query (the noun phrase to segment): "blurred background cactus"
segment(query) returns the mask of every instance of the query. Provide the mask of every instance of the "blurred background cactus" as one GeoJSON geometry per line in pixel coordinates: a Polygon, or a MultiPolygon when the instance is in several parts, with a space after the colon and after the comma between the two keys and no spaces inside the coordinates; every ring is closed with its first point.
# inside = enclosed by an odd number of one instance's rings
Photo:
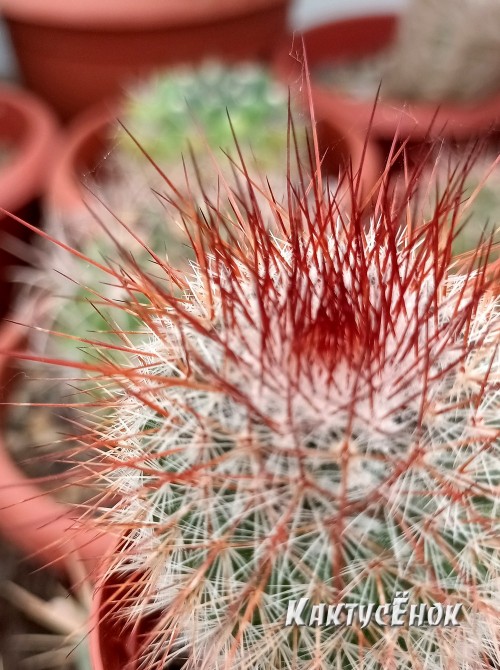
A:
{"type": "MultiPolygon", "coordinates": [[[[466,140],[498,130],[500,87],[500,67],[498,57],[500,46],[500,5],[494,0],[408,0],[398,13],[384,15],[376,11],[361,17],[335,21],[319,29],[304,33],[314,60],[312,71],[314,79],[322,88],[329,89],[332,104],[352,115],[353,122],[366,129],[377,93],[379,97],[373,125],[373,133],[390,144],[394,136],[420,141],[429,136],[450,139],[466,140]]],[[[283,66],[284,51],[280,58],[283,66]]]]}
{"type": "Polygon", "coordinates": [[[384,81],[385,92],[396,97],[411,100],[448,101],[468,101],[480,98],[496,92],[500,89],[500,62],[498,56],[500,49],[500,4],[495,0],[409,0],[408,6],[403,13],[395,46],[384,81]]]}
{"type": "MultiPolygon", "coordinates": [[[[198,156],[207,152],[207,148],[234,153],[234,139],[231,125],[245,155],[256,155],[261,169],[281,167],[281,162],[287,151],[288,92],[286,88],[274,80],[265,68],[253,63],[230,66],[212,60],[196,69],[186,67],[158,74],[130,91],[124,107],[123,124],[138,140],[148,155],[162,164],[177,164],[181,155],[187,156],[190,149],[198,156]]],[[[121,132],[119,137],[129,150],[137,152],[137,147],[121,132]]]]}

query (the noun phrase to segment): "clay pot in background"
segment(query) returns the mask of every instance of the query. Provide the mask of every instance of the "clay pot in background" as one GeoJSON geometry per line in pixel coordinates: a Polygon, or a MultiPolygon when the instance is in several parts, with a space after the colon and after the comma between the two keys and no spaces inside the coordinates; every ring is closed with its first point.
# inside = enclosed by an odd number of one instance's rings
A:
{"type": "Polygon", "coordinates": [[[0,533],[42,567],[49,567],[64,575],[68,566],[68,559],[79,560],[90,575],[112,544],[112,539],[98,530],[92,521],[82,521],[76,512],[65,505],[56,501],[53,496],[45,491],[34,481],[30,480],[13,460],[4,443],[5,417],[9,409],[8,403],[13,385],[22,382],[23,376],[18,373],[16,359],[8,353],[22,351],[25,345],[26,328],[5,320],[0,327],[0,467],[0,533]]]}
{"type": "Polygon", "coordinates": [[[288,37],[277,51],[273,62],[275,74],[293,86],[303,85],[303,62],[302,39],[306,50],[308,64],[311,71],[312,95],[315,105],[320,99],[324,114],[343,115],[353,130],[364,134],[371,126],[371,136],[389,145],[396,134],[402,140],[415,142],[434,137],[462,141],[484,134],[500,126],[500,93],[478,103],[462,104],[445,103],[441,104],[406,102],[394,99],[379,100],[373,113],[375,100],[354,98],[341,89],[321,85],[314,81],[314,68],[319,65],[361,59],[390,45],[396,34],[398,16],[394,14],[382,15],[368,15],[334,21],[288,37]]]}
{"type": "MultiPolygon", "coordinates": [[[[3,441],[6,416],[12,386],[22,380],[13,357],[8,353],[23,350],[27,329],[5,319],[0,326],[0,533],[41,565],[48,565],[64,573],[68,556],[78,554],[90,572],[96,562],[106,551],[108,544],[89,524],[79,525],[70,509],[58,503],[25,475],[14,462],[3,441]]],[[[8,146],[5,162],[0,168],[0,207],[37,226],[40,210],[38,202],[50,177],[53,156],[58,152],[60,137],[56,122],[44,104],[31,95],[13,88],[0,87],[0,139],[8,146]]],[[[2,247],[7,243],[6,235],[23,236],[27,231],[22,225],[5,214],[0,217],[0,294],[2,314],[7,311],[14,320],[26,321],[33,305],[18,305],[15,316],[10,311],[9,263],[18,265],[20,260],[8,254],[2,247]]]]}
{"type": "Polygon", "coordinates": [[[45,0],[0,0],[0,8],[7,23],[22,75],[27,86],[53,105],[63,119],[67,119],[91,104],[119,93],[131,79],[161,66],[196,61],[208,56],[219,56],[234,59],[266,57],[285,31],[289,0],[200,0],[184,2],[171,0],[45,0]]]}
{"type": "MultiPolygon", "coordinates": [[[[50,174],[53,156],[57,153],[59,140],[59,131],[53,115],[43,103],[30,94],[3,84],[0,88],[0,144],[5,145],[6,155],[0,166],[0,207],[12,214],[19,216],[34,225],[38,225],[40,214],[38,203],[50,174]]],[[[5,214],[0,213],[0,284],[2,288],[0,295],[0,315],[4,315],[10,299],[10,291],[7,281],[10,264],[20,262],[5,251],[5,234],[24,236],[25,232],[22,227],[5,214]]]]}

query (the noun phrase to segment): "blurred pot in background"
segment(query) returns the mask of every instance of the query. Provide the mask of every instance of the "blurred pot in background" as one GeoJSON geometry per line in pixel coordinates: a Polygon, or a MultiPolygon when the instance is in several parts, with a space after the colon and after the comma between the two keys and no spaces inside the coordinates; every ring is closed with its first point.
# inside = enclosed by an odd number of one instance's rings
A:
{"type": "Polygon", "coordinates": [[[311,73],[314,101],[320,103],[327,113],[343,113],[355,130],[365,132],[370,127],[374,138],[390,144],[395,136],[413,142],[436,137],[461,141],[485,134],[498,127],[500,119],[500,68],[494,54],[491,22],[498,26],[496,34],[500,34],[500,10],[487,1],[480,8],[467,0],[469,22],[462,17],[451,22],[451,17],[461,13],[463,2],[458,9],[456,0],[443,3],[413,0],[406,14],[367,15],[334,21],[318,26],[286,40],[276,54],[274,62],[275,71],[288,82],[300,85],[303,79],[302,39],[311,73]],[[374,105],[380,85],[380,93],[374,113],[374,105]],[[456,13],[450,11],[450,4],[455,5],[456,13]]]}
{"type": "MultiPolygon", "coordinates": [[[[57,152],[59,138],[56,121],[43,103],[30,94],[10,86],[0,85],[0,207],[7,212],[19,216],[35,226],[39,223],[40,214],[38,201],[43,192],[49,175],[53,157],[57,152]]],[[[12,257],[7,251],[7,235],[24,235],[25,231],[6,214],[0,211],[0,282],[2,286],[0,301],[0,315],[5,313],[10,297],[7,281],[8,267],[13,261],[12,257]]]]}
{"type": "Polygon", "coordinates": [[[26,84],[52,104],[61,116],[66,119],[91,104],[118,93],[130,77],[164,65],[196,61],[209,55],[218,55],[230,59],[265,58],[285,30],[289,0],[202,0],[180,3],[175,0],[110,0],[103,2],[92,0],[66,2],[62,0],[1,0],[0,6],[8,26],[23,78],[26,84]]]}

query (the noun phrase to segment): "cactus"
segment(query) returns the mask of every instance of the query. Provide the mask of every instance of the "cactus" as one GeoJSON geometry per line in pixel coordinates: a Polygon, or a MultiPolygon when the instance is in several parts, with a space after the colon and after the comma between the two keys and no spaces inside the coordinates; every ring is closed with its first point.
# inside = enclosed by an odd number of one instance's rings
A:
{"type": "Polygon", "coordinates": [[[106,344],[87,366],[109,401],[112,415],[95,429],[95,444],[101,456],[98,471],[107,492],[118,494],[121,500],[103,514],[103,523],[124,536],[109,571],[129,582],[114,595],[124,627],[146,616],[156,621],[144,643],[137,668],[159,668],[176,661],[184,668],[255,670],[458,669],[487,668],[499,663],[500,511],[498,501],[500,481],[500,319],[496,264],[486,264],[490,243],[484,243],[467,259],[452,260],[451,248],[461,206],[459,191],[446,190],[428,221],[413,220],[410,181],[407,201],[395,206],[383,179],[375,213],[367,225],[355,189],[350,206],[323,186],[317,150],[313,176],[290,188],[287,208],[269,198],[258,203],[250,179],[226,193],[232,212],[207,201],[205,210],[180,206],[198,233],[193,241],[197,259],[184,279],[151,250],[154,272],[128,260],[125,249],[118,249],[126,270],[106,270],[129,296],[126,308],[141,321],[142,336],[117,339],[118,360],[110,361],[106,344]],[[336,621],[331,609],[336,603],[379,608],[398,604],[396,624],[405,602],[418,623],[387,626],[383,621],[336,621]],[[418,626],[421,605],[434,614],[418,626]],[[444,625],[441,614],[452,607],[451,625],[444,625]],[[180,298],[173,285],[185,288],[180,298]],[[269,220],[279,224],[270,232],[269,220]]]}
{"type": "Polygon", "coordinates": [[[192,235],[196,260],[183,276],[144,243],[150,263],[136,263],[120,243],[110,265],[87,259],[128,298],[106,306],[132,314],[142,325],[135,334],[116,331],[114,344],[80,338],[94,352],[88,363],[54,361],[89,373],[107,412],[97,414],[91,444],[99,455],[88,462],[114,505],[102,511],[102,523],[123,538],[109,566],[109,576],[124,580],[113,600],[125,632],[142,618],[153,622],[134,666],[150,670],[180,663],[185,670],[280,670],[485,669],[499,664],[500,492],[500,300],[498,296],[498,263],[487,263],[492,241],[487,240],[466,258],[453,259],[451,250],[462,210],[460,183],[448,185],[428,219],[416,218],[412,195],[423,169],[410,176],[403,202],[393,200],[385,174],[369,222],[355,177],[349,175],[350,199],[325,187],[315,136],[308,174],[302,166],[298,182],[289,182],[287,205],[276,202],[271,193],[257,199],[255,185],[243,167],[234,185],[224,182],[224,198],[212,200],[206,190],[204,207],[189,206],[183,196],[176,202],[192,235]],[[385,619],[366,616],[370,605],[385,619]],[[338,618],[336,605],[347,606],[338,618]],[[402,616],[408,609],[414,625],[402,616]]]}
{"type": "Polygon", "coordinates": [[[358,58],[320,64],[315,67],[315,79],[325,85],[343,89],[356,98],[371,100],[379,93],[382,100],[397,100],[409,102],[474,102],[496,94],[500,89],[500,68],[498,54],[500,47],[500,4],[495,0],[408,0],[401,15],[393,42],[373,53],[358,58]]]}
{"type": "Polygon", "coordinates": [[[500,47],[500,5],[494,0],[411,0],[403,15],[389,69],[384,78],[384,92],[401,98],[436,101],[455,100],[461,101],[477,99],[495,93],[500,88],[500,67],[498,59],[498,51],[500,47]]]}
{"type": "MultiPolygon", "coordinates": [[[[179,163],[179,156],[188,154],[190,147],[199,159],[210,150],[234,151],[234,133],[247,156],[250,150],[255,156],[261,170],[280,168],[280,158],[286,157],[287,143],[288,94],[286,89],[275,81],[264,68],[251,63],[229,66],[210,60],[197,68],[182,67],[172,71],[160,72],[129,91],[125,106],[123,121],[125,128],[138,138],[145,152],[161,164],[173,167],[179,163]]],[[[124,149],[137,158],[142,158],[135,144],[122,130],[116,137],[124,149]]]]}

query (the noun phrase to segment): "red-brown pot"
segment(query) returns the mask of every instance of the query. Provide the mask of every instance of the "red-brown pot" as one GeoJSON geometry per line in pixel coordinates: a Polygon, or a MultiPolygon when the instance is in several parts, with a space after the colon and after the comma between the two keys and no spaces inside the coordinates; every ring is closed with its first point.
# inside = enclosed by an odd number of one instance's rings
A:
{"type": "MultiPolygon", "coordinates": [[[[0,85],[0,142],[5,142],[12,154],[0,168],[0,207],[8,212],[24,218],[34,225],[38,224],[39,214],[37,203],[45,188],[50,171],[52,158],[57,152],[59,137],[56,121],[45,105],[33,96],[16,88],[5,85],[0,85]]],[[[23,230],[10,217],[0,212],[0,285],[2,289],[0,296],[0,316],[4,315],[8,304],[10,292],[7,282],[8,265],[14,261],[4,248],[5,235],[23,235],[23,230]]]]}
{"type": "MultiPolygon", "coordinates": [[[[49,564],[63,572],[69,554],[77,551],[90,570],[96,557],[102,556],[108,545],[90,526],[79,527],[69,509],[59,504],[28,478],[13,461],[3,441],[3,435],[0,429],[0,533],[43,565],[49,564]]],[[[52,159],[59,147],[60,136],[55,120],[44,104],[29,94],[3,85],[0,89],[0,138],[12,145],[14,155],[0,171],[0,207],[36,225],[39,212],[35,202],[43,193],[52,168],[52,159]]],[[[0,326],[0,399],[2,403],[8,402],[10,389],[18,377],[15,362],[7,352],[21,349],[24,345],[26,330],[10,321],[4,321],[0,326]]],[[[19,260],[10,257],[2,248],[0,252],[0,277],[2,314],[8,309],[10,293],[7,281],[8,262],[19,264],[19,260]]],[[[6,214],[0,217],[0,227],[3,234],[20,235],[26,230],[6,214]]],[[[8,405],[1,404],[0,409],[0,421],[4,424],[8,405]]],[[[25,315],[17,313],[16,320],[24,320],[25,315]]]]}
{"type": "Polygon", "coordinates": [[[462,140],[485,134],[500,126],[500,93],[480,102],[454,104],[410,103],[395,99],[386,99],[378,101],[371,123],[375,100],[355,99],[341,89],[327,87],[314,82],[314,69],[317,65],[360,59],[390,45],[394,38],[397,28],[398,16],[394,14],[382,15],[371,15],[340,20],[328,23],[288,38],[277,51],[274,60],[274,70],[277,75],[294,86],[302,81],[302,39],[305,46],[308,64],[312,74],[312,91],[315,104],[320,100],[324,113],[342,114],[357,132],[365,133],[370,126],[373,137],[390,143],[396,134],[401,140],[420,141],[425,138],[439,137],[462,140]]]}
{"type": "Polygon", "coordinates": [[[0,0],[0,7],[6,20],[24,81],[29,87],[51,103],[65,120],[90,105],[108,97],[118,95],[129,80],[150,70],[175,63],[192,62],[208,56],[220,56],[237,59],[266,57],[285,31],[289,0],[190,0],[183,2],[171,0],[0,0]]]}
{"type": "MultiPolygon", "coordinates": [[[[114,543],[111,537],[105,534],[90,520],[82,521],[75,512],[65,505],[56,501],[52,496],[27,477],[12,459],[3,441],[3,433],[0,429],[0,533],[43,567],[48,566],[63,574],[68,569],[68,557],[79,560],[90,575],[114,543]]],[[[0,426],[5,424],[5,415],[8,410],[9,395],[13,384],[21,382],[22,377],[17,372],[16,361],[8,352],[21,351],[25,345],[26,329],[11,321],[4,321],[0,329],[0,426]]]]}
{"type": "MultiPolygon", "coordinates": [[[[101,568],[101,576],[98,580],[94,592],[90,617],[89,647],[92,670],[139,670],[140,664],[141,647],[147,639],[154,627],[155,617],[151,615],[142,617],[129,624],[123,615],[123,606],[129,598],[134,598],[134,587],[141,579],[140,573],[129,574],[125,577],[115,574],[107,577],[106,570],[110,561],[103,561],[101,568]]],[[[183,666],[170,663],[169,670],[177,670],[183,666]]]]}
{"type": "MultiPolygon", "coordinates": [[[[114,105],[101,105],[88,110],[75,119],[69,127],[66,135],[66,139],[56,161],[47,193],[47,208],[64,216],[75,215],[84,208],[83,203],[85,192],[82,186],[82,175],[93,171],[106,151],[110,136],[110,130],[120,113],[120,107],[118,103],[114,105]]],[[[359,174],[360,196],[367,199],[382,171],[381,157],[378,148],[360,134],[352,130],[341,115],[334,113],[327,116],[322,112],[318,117],[317,127],[321,149],[325,156],[324,163],[329,174],[336,174],[350,163],[354,174],[359,174]]]]}

